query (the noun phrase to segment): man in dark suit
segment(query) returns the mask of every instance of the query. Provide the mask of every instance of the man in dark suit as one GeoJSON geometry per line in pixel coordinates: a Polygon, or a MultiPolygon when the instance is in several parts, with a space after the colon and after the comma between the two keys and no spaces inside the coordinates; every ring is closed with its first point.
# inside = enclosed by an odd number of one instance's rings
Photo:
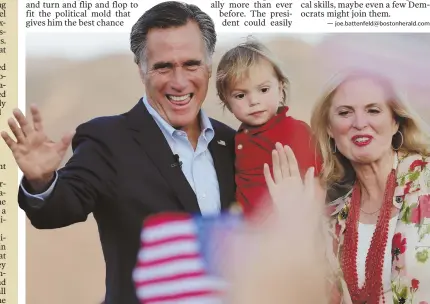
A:
{"type": "Polygon", "coordinates": [[[201,107],[207,93],[209,79],[211,75],[211,58],[215,48],[216,36],[213,20],[196,6],[175,2],[166,2],[155,6],[143,14],[133,27],[130,38],[131,46],[147,94],[128,112],[117,116],[96,118],[79,126],[76,131],[63,137],[60,142],[52,142],[44,133],[41,116],[36,107],[31,107],[33,126],[19,110],[13,111],[18,124],[11,118],[8,122],[16,141],[5,132],[1,132],[3,138],[12,151],[17,163],[24,175],[18,196],[19,206],[25,211],[33,226],[40,229],[51,229],[63,227],[86,220],[89,213],[93,213],[98,225],[101,243],[106,263],[106,304],[134,304],[138,302],[132,280],[132,270],[135,265],[140,242],[140,233],[143,220],[149,215],[164,211],[183,211],[192,213],[213,214],[229,207],[234,200],[234,130],[227,126],[206,116],[201,107]],[[71,142],[74,154],[64,168],[58,168],[71,142]]]}

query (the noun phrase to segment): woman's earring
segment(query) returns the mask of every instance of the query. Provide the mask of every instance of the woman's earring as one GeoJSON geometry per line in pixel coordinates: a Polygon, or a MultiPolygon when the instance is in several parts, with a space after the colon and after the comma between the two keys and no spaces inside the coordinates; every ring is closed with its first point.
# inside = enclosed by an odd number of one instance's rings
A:
{"type": "Polygon", "coordinates": [[[336,154],[337,152],[337,146],[334,140],[333,139],[334,145],[334,152],[333,149],[330,147],[332,146],[331,143],[331,137],[328,137],[328,145],[332,154],[336,154]]]}
{"type": "Polygon", "coordinates": [[[400,134],[401,139],[401,143],[400,144],[397,148],[393,146],[393,145],[392,143],[392,148],[394,151],[398,151],[403,145],[404,141],[404,138],[402,133],[399,129],[393,137],[394,140],[394,138],[397,133],[400,134]]]}

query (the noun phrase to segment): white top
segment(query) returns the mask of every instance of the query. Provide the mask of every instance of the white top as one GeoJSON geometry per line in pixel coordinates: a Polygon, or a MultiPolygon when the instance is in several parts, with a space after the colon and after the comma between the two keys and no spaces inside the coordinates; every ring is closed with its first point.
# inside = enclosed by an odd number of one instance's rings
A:
{"type": "MultiPolygon", "coordinates": [[[[365,224],[359,223],[358,232],[358,242],[357,261],[357,265],[358,281],[359,287],[363,286],[365,279],[365,267],[366,259],[373,235],[376,228],[376,224],[365,224]]],[[[389,228],[387,245],[385,251],[383,269],[383,277],[384,291],[386,292],[390,291],[391,287],[391,279],[392,257],[392,240],[394,235],[398,217],[396,216],[390,220],[389,224],[389,228]]],[[[390,299],[390,296],[386,294],[385,299],[386,301],[390,299]]]]}

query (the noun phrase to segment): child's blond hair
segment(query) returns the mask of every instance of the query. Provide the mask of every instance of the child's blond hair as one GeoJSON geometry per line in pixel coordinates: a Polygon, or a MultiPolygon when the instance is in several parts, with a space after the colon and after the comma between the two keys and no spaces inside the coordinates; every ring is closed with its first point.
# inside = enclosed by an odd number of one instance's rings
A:
{"type": "Polygon", "coordinates": [[[248,38],[246,42],[242,43],[226,52],[221,59],[217,68],[216,83],[217,94],[225,106],[229,107],[227,100],[227,97],[233,86],[242,79],[248,77],[249,69],[253,65],[257,64],[262,60],[268,61],[272,66],[276,76],[282,87],[282,91],[283,95],[281,103],[283,105],[287,105],[287,96],[290,83],[288,78],[283,72],[272,53],[263,44],[252,38],[248,38]]]}

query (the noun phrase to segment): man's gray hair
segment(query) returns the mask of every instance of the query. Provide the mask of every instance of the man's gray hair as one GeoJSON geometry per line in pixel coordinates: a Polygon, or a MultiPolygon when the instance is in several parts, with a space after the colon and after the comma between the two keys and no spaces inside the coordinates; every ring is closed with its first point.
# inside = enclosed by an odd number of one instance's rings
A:
{"type": "Polygon", "coordinates": [[[147,72],[146,53],[146,49],[147,35],[150,29],[158,28],[163,29],[177,27],[186,25],[190,21],[194,21],[199,26],[206,49],[206,58],[207,64],[211,64],[211,59],[214,52],[217,38],[214,23],[210,16],[195,5],[174,1],[168,1],[156,5],[144,13],[133,26],[130,35],[130,48],[134,55],[134,60],[140,67],[143,72],[147,72]]]}

